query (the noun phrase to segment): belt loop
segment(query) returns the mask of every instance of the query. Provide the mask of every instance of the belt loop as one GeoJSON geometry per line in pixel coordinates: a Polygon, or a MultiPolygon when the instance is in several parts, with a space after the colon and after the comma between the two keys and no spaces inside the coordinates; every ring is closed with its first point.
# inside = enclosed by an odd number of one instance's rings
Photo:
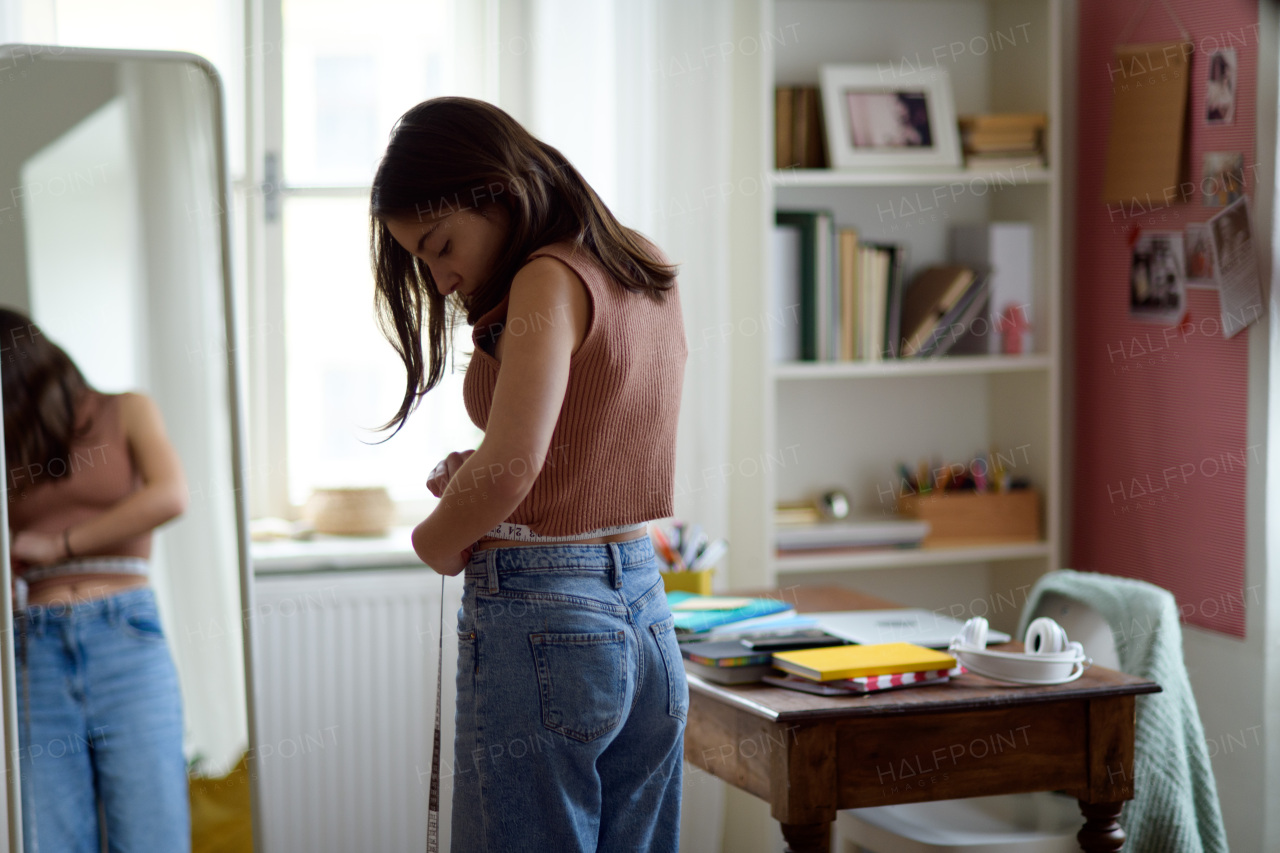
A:
{"type": "Polygon", "coordinates": [[[497,594],[499,590],[497,554],[498,548],[486,549],[485,557],[488,579],[488,590],[489,594],[497,594]]]}
{"type": "Polygon", "coordinates": [[[612,565],[613,579],[613,585],[615,589],[621,589],[623,586],[623,563],[621,549],[617,542],[613,542],[606,543],[610,553],[612,565]]]}

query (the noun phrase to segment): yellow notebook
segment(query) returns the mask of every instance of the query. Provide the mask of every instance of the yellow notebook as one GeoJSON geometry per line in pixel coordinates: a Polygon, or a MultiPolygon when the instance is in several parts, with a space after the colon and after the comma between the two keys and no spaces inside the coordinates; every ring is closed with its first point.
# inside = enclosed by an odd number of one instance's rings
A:
{"type": "Polygon", "coordinates": [[[881,675],[953,668],[956,664],[955,658],[949,654],[910,643],[897,642],[877,644],[836,646],[774,653],[772,657],[773,665],[788,672],[816,681],[826,681],[875,675],[881,675]]]}

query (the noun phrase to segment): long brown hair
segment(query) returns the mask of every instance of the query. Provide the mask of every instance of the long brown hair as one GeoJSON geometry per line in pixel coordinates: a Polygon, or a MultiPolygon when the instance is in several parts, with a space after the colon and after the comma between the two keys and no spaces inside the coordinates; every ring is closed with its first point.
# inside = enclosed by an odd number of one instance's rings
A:
{"type": "Polygon", "coordinates": [[[77,411],[87,392],[93,390],[77,366],[61,347],[50,341],[30,318],[13,309],[0,308],[0,392],[3,396],[3,420],[6,463],[10,472],[21,466],[32,485],[70,473],[67,464],[58,472],[52,462],[69,459],[73,444],[87,433],[92,424],[76,427],[77,411]]]}
{"type": "Polygon", "coordinates": [[[375,284],[375,304],[380,328],[406,366],[406,390],[397,414],[380,429],[400,429],[421,398],[442,380],[451,333],[460,312],[471,325],[506,297],[515,274],[533,250],[565,240],[588,252],[621,286],[661,301],[674,284],[676,267],[663,262],[641,234],[620,224],[580,174],[558,150],[536,139],[504,111],[481,100],[444,96],[420,103],[399,118],[371,185],[370,244],[375,284]],[[384,221],[389,218],[415,218],[419,221],[497,203],[510,213],[511,233],[492,277],[465,300],[457,293],[448,306],[433,283],[428,266],[397,244],[384,221]],[[429,348],[425,364],[422,351],[422,318],[426,318],[429,348]]]}

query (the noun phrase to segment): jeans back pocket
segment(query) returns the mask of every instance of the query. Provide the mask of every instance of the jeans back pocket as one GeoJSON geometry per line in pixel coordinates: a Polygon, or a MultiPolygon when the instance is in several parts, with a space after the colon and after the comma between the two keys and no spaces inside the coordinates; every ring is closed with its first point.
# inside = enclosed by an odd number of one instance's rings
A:
{"type": "Polygon", "coordinates": [[[591,741],[616,728],[622,720],[627,678],[625,635],[621,630],[599,633],[534,633],[530,637],[541,697],[543,726],[583,742],[591,741]]]}
{"type": "Polygon", "coordinates": [[[687,682],[681,654],[674,630],[674,617],[669,615],[664,619],[650,626],[666,669],[668,688],[668,714],[681,720],[686,720],[689,702],[687,682]]]}

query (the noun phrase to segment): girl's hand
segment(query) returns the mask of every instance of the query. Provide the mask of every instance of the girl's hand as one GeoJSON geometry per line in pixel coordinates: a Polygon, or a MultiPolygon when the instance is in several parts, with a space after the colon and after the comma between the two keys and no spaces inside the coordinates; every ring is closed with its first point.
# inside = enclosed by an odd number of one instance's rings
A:
{"type": "Polygon", "coordinates": [[[451,558],[447,558],[443,560],[438,559],[428,565],[438,574],[449,576],[455,576],[462,572],[470,560],[472,552],[470,547],[451,558]]]}
{"type": "Polygon", "coordinates": [[[465,451],[450,453],[433,468],[427,483],[428,488],[434,496],[441,497],[455,474],[462,465],[475,451],[470,449],[465,451]]]}
{"type": "Polygon", "coordinates": [[[64,546],[61,534],[52,534],[33,531],[21,531],[15,535],[11,545],[11,556],[13,560],[32,565],[44,565],[56,562],[65,558],[64,546]]]}

